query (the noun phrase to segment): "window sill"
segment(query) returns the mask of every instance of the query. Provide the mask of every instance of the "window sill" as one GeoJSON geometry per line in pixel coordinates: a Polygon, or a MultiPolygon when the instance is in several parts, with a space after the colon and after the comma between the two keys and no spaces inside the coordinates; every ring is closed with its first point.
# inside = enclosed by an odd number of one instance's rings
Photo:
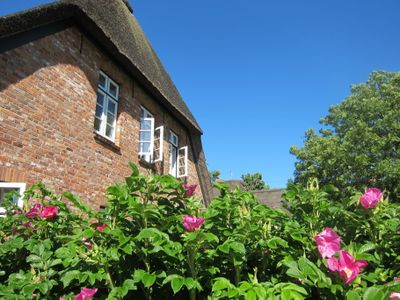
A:
{"type": "Polygon", "coordinates": [[[93,131],[94,136],[95,140],[102,143],[103,145],[112,150],[119,153],[121,152],[121,148],[114,143],[114,142],[103,136],[98,133],[99,132],[93,131]]]}
{"type": "Polygon", "coordinates": [[[146,161],[143,157],[139,155],[138,158],[139,165],[147,169],[149,169],[154,170],[155,168],[155,163],[146,161]]]}

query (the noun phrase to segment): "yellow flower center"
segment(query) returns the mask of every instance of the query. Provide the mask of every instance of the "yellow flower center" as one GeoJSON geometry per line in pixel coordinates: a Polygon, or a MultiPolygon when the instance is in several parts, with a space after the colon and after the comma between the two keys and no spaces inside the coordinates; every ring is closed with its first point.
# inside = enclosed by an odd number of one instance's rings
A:
{"type": "Polygon", "coordinates": [[[347,276],[349,278],[350,278],[352,274],[352,270],[346,267],[346,268],[343,269],[343,270],[347,276]]]}

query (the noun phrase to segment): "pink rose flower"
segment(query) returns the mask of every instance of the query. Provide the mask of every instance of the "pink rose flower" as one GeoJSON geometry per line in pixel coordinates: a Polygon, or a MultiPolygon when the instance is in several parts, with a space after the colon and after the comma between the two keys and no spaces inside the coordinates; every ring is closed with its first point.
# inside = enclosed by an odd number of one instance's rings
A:
{"type": "Polygon", "coordinates": [[[92,299],[92,298],[96,293],[98,289],[96,288],[82,288],[80,293],[74,297],[74,300],[88,300],[92,299]]]}
{"type": "MultiPolygon", "coordinates": [[[[389,299],[400,299],[400,293],[396,292],[392,292],[390,295],[389,299]]],[[[393,281],[394,280],[396,281],[400,280],[400,278],[398,277],[394,277],[393,281]]]]}
{"type": "Polygon", "coordinates": [[[357,276],[361,272],[361,268],[365,268],[367,266],[367,262],[364,260],[356,260],[352,255],[345,251],[341,250],[339,252],[339,260],[333,257],[329,258],[327,261],[329,270],[334,271],[338,271],[341,276],[344,277],[346,284],[352,282],[357,276]]]}
{"type": "Polygon", "coordinates": [[[389,299],[400,299],[400,293],[396,292],[392,292],[390,295],[389,299]]]}
{"type": "Polygon", "coordinates": [[[360,198],[360,203],[364,208],[369,209],[375,207],[381,199],[383,195],[383,193],[380,189],[376,188],[369,188],[360,198]]]}
{"type": "Polygon", "coordinates": [[[42,204],[39,203],[35,203],[32,208],[26,213],[25,212],[25,216],[29,218],[33,218],[39,216],[42,211],[43,207],[42,204]]]}
{"type": "Polygon", "coordinates": [[[106,224],[101,224],[103,225],[100,225],[96,227],[98,231],[102,232],[107,226],[106,224]]]}
{"type": "Polygon", "coordinates": [[[188,197],[189,197],[193,195],[196,188],[197,188],[197,184],[191,184],[193,185],[187,184],[183,184],[183,188],[185,189],[185,196],[188,197]]]}
{"type": "Polygon", "coordinates": [[[57,216],[58,212],[58,208],[55,206],[47,206],[49,207],[45,207],[40,215],[41,218],[47,219],[51,219],[57,216]]]}
{"type": "Polygon", "coordinates": [[[194,216],[183,216],[182,219],[183,225],[186,230],[190,232],[200,229],[201,225],[204,223],[205,219],[203,218],[198,218],[194,216]]]}
{"type": "Polygon", "coordinates": [[[329,258],[333,256],[336,252],[340,250],[340,246],[341,238],[330,228],[325,228],[322,232],[315,236],[315,240],[319,251],[323,259],[324,258],[329,258]]]}

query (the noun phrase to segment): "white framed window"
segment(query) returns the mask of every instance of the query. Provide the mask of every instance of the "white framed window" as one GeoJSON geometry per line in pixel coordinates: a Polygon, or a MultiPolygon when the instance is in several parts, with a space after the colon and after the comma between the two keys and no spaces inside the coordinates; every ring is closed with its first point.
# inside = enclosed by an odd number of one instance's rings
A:
{"type": "Polygon", "coordinates": [[[169,174],[175,177],[177,177],[177,172],[178,168],[177,168],[178,148],[179,142],[178,137],[174,132],[170,131],[169,134],[168,138],[169,148],[169,174]]]}
{"type": "Polygon", "coordinates": [[[164,146],[163,148],[164,130],[164,126],[160,126],[156,128],[155,128],[154,132],[153,147],[153,154],[152,161],[154,162],[158,162],[163,160],[163,154],[164,146]]]}
{"type": "Polygon", "coordinates": [[[160,126],[155,129],[155,120],[152,114],[147,110],[143,107],[141,107],[140,116],[139,144],[139,154],[140,158],[147,162],[152,163],[158,162],[163,160],[163,148],[164,130],[164,126],[160,126]]]}
{"type": "Polygon", "coordinates": [[[189,147],[185,146],[178,149],[177,162],[177,177],[179,178],[188,176],[188,148],[189,147]]]}
{"type": "Polygon", "coordinates": [[[2,202],[6,194],[13,191],[17,191],[19,193],[19,197],[14,196],[13,199],[16,204],[17,204],[21,209],[23,205],[23,201],[22,199],[26,188],[26,184],[25,183],[15,182],[0,182],[0,215],[4,214],[5,213],[5,209],[1,207],[2,202]]]}
{"type": "Polygon", "coordinates": [[[144,108],[142,106],[140,113],[140,119],[139,142],[139,156],[144,160],[148,162],[152,161],[153,146],[154,138],[154,118],[152,114],[144,108]]]}
{"type": "Polygon", "coordinates": [[[99,76],[99,80],[97,92],[97,100],[95,113],[94,128],[96,132],[108,139],[115,142],[116,120],[118,107],[119,87],[113,80],[104,73],[100,71],[99,76]]]}

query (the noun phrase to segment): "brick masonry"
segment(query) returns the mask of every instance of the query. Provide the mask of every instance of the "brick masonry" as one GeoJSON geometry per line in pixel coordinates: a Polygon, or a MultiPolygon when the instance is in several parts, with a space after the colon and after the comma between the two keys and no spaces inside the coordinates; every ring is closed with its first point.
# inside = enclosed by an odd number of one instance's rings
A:
{"type": "MultiPolygon", "coordinates": [[[[170,129],[179,135],[180,146],[189,145],[189,175],[184,182],[199,184],[199,177],[197,173],[187,130],[132,78],[103,51],[98,48],[78,27],[70,27],[62,31],[28,43],[0,54],[0,69],[2,73],[0,80],[0,181],[13,181],[23,178],[28,185],[41,181],[58,193],[68,190],[78,195],[96,209],[105,202],[105,188],[116,182],[123,182],[125,176],[130,175],[129,160],[138,164],[139,117],[141,104],[155,116],[155,126],[165,125],[164,144],[164,161],[155,165],[155,172],[168,174],[168,146],[167,137],[170,129]],[[120,85],[120,92],[115,143],[110,143],[95,134],[93,129],[99,69],[120,85]]],[[[142,172],[150,171],[141,165],[142,172]]],[[[200,188],[196,194],[201,197],[200,188]]]]}

